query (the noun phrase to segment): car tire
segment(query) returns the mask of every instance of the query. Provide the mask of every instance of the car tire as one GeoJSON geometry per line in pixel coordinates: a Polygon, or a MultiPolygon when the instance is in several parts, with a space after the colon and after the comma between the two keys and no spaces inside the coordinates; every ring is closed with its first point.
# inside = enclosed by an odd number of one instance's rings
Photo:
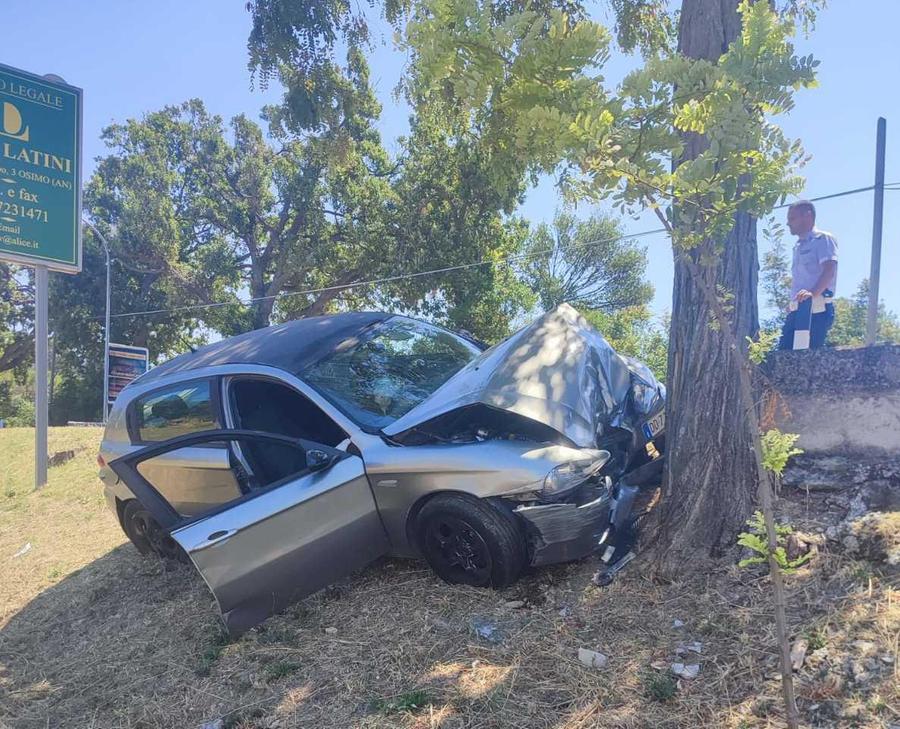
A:
{"type": "Polygon", "coordinates": [[[416,531],[419,549],[435,573],[448,583],[503,589],[515,583],[527,565],[528,557],[524,531],[513,514],[485,500],[456,493],[439,494],[427,501],[417,516],[416,531]]]}
{"type": "Polygon", "coordinates": [[[122,525],[126,535],[142,555],[155,555],[161,558],[185,563],[189,561],[185,552],[158,523],[147,509],[136,499],[132,499],[126,502],[122,512],[122,525]]]}

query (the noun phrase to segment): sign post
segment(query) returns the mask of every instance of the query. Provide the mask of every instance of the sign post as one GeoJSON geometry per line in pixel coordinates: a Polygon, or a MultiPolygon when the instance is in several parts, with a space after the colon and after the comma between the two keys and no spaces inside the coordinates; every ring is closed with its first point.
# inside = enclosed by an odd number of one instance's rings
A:
{"type": "Polygon", "coordinates": [[[48,369],[48,270],[75,274],[81,270],[81,173],[82,91],[55,76],[39,76],[0,64],[0,260],[33,267],[35,272],[35,487],[43,486],[47,479],[48,369]]]}
{"type": "Polygon", "coordinates": [[[114,403],[120,392],[125,386],[148,370],[149,364],[149,353],[147,348],[115,343],[108,343],[108,354],[105,372],[107,378],[106,387],[106,401],[104,405],[105,409],[114,403]]]}

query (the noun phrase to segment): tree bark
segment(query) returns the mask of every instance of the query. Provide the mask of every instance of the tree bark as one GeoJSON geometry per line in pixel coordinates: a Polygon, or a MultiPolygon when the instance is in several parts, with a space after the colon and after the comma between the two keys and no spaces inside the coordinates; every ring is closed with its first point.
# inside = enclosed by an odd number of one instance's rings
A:
{"type": "MultiPolygon", "coordinates": [[[[734,228],[724,242],[709,241],[688,253],[676,253],[672,316],[669,343],[667,422],[667,460],[654,547],[658,574],[665,578],[674,577],[704,560],[717,557],[732,548],[751,511],[758,482],[753,450],[753,438],[742,403],[737,357],[742,355],[731,347],[734,338],[716,329],[706,296],[681,256],[688,257],[711,291],[727,292],[730,322],[734,335],[741,344],[758,330],[757,286],[758,268],[755,219],[743,214],[736,216],[734,228]]],[[[715,61],[738,35],[742,27],[737,12],[738,0],[683,0],[679,32],[679,52],[687,56],[715,61]]],[[[686,135],[684,159],[692,159],[704,149],[706,140],[697,135],[686,135]]]]}

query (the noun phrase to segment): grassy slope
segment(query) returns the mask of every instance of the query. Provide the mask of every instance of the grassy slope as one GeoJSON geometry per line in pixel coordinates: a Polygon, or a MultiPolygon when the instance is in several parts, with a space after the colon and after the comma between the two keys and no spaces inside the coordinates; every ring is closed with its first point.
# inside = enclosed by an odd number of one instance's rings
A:
{"type": "MultiPolygon", "coordinates": [[[[415,562],[385,561],[307,600],[232,643],[222,636],[213,599],[192,569],[139,558],[104,505],[93,462],[99,430],[54,429],[49,450],[80,449],[75,460],[52,471],[50,485],[36,494],[31,489],[31,430],[0,431],[0,728],[91,727],[115,729],[190,729],[222,716],[228,728],[346,727],[465,728],[708,727],[752,728],[781,726],[766,580],[748,571],[726,570],[694,582],[660,586],[642,577],[640,561],[608,589],[591,587],[592,562],[540,570],[503,594],[446,586],[415,562]],[[682,640],[703,642],[701,677],[677,687],[654,663],[668,664],[682,640]],[[502,630],[503,641],[491,645],[471,633],[473,617],[488,619],[502,630]],[[575,658],[580,646],[599,650],[610,656],[607,669],[585,669],[575,658]],[[18,559],[11,556],[27,541],[32,550],[18,559]],[[524,609],[506,606],[508,600],[524,600],[524,609]],[[685,621],[684,629],[672,629],[674,617],[685,621]]],[[[873,565],[823,551],[811,566],[789,579],[789,619],[794,635],[806,635],[831,653],[798,673],[798,691],[807,720],[824,715],[806,713],[811,704],[828,705],[830,711],[859,710],[859,719],[838,718],[815,726],[887,727],[900,710],[896,662],[900,607],[896,582],[873,565]],[[833,682],[848,660],[874,660],[875,669],[865,684],[833,682]],[[853,640],[871,641],[876,652],[866,658],[853,640]],[[893,668],[880,659],[893,654],[893,668]]],[[[805,499],[783,505],[795,521],[817,519],[815,505],[805,499]]]]}
{"type": "Polygon", "coordinates": [[[100,428],[51,428],[49,434],[49,454],[73,449],[77,454],[71,461],[49,470],[47,487],[34,491],[34,431],[29,428],[0,429],[0,562],[3,578],[0,582],[0,624],[29,598],[122,543],[124,536],[105,506],[95,460],[101,432],[100,428]],[[30,542],[30,551],[22,557],[13,559],[12,555],[30,542]]]}

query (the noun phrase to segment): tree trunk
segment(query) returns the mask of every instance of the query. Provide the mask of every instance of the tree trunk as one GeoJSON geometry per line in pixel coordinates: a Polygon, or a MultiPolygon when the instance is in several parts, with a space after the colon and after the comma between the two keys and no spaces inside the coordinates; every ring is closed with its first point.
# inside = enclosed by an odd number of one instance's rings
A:
{"type": "MultiPolygon", "coordinates": [[[[741,213],[725,242],[710,241],[688,253],[676,254],[672,314],[669,343],[667,421],[667,461],[654,548],[659,576],[672,577],[696,566],[698,560],[713,559],[732,547],[752,508],[757,482],[752,436],[741,400],[740,383],[732,338],[713,328],[714,318],[701,287],[693,281],[686,262],[679,255],[689,256],[713,291],[727,292],[731,325],[739,343],[758,331],[757,287],[758,269],[755,219],[741,213]]],[[[686,56],[716,60],[742,30],[737,10],[738,0],[683,0],[679,33],[679,51],[686,56]]],[[[683,159],[691,159],[701,152],[706,142],[701,136],[688,135],[683,159]]]]}

